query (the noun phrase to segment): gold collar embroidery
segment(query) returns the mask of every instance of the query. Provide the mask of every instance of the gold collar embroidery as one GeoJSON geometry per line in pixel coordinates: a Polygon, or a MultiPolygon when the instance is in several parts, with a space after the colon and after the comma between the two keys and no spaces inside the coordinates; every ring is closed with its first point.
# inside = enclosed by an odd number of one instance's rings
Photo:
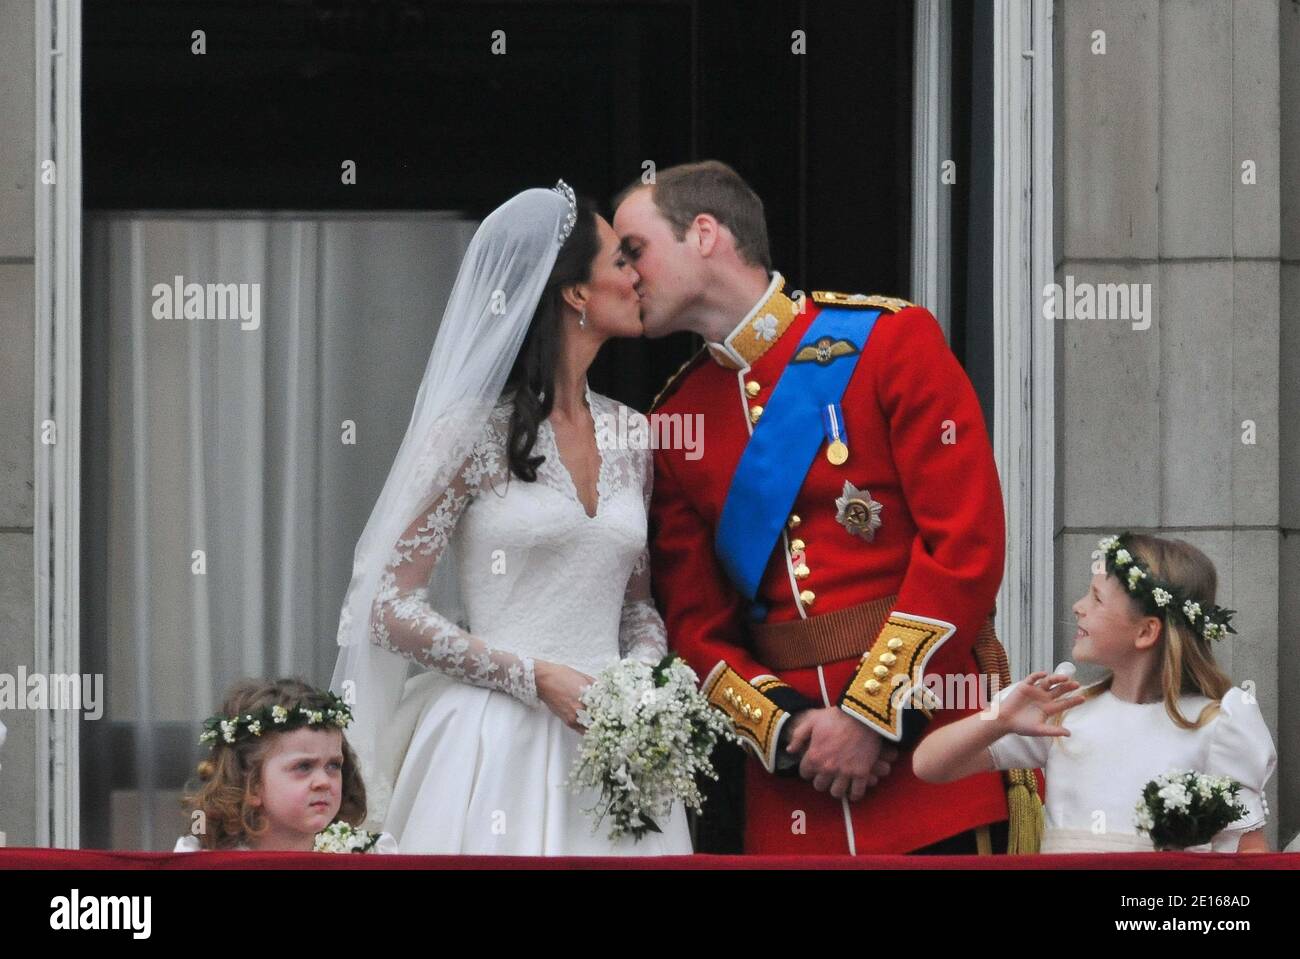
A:
{"type": "Polygon", "coordinates": [[[784,294],[784,277],[774,271],[772,281],[764,295],[722,343],[709,342],[705,345],[714,361],[729,369],[740,370],[751,367],[786,331],[799,311],[797,304],[784,294]]]}

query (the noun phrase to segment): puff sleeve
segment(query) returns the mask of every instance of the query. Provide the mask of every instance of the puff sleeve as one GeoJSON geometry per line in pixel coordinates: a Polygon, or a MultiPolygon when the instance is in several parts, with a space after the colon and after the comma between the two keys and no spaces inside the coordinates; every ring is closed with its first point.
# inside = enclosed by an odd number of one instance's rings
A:
{"type": "Polygon", "coordinates": [[[1277,756],[1273,741],[1257,702],[1241,688],[1233,687],[1221,700],[1219,713],[1212,731],[1207,760],[1207,774],[1231,777],[1242,785],[1237,799],[1247,810],[1246,814],[1216,836],[1213,844],[1215,851],[1235,851],[1240,835],[1265,825],[1269,816],[1264,792],[1266,784],[1276,768],[1277,756]]]}

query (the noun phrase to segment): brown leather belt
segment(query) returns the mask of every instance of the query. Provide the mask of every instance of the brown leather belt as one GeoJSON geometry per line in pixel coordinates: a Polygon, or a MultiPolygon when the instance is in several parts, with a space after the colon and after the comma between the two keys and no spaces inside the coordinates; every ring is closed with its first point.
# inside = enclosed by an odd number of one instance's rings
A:
{"type": "MultiPolygon", "coordinates": [[[[873,601],[831,612],[780,623],[754,623],[750,625],[750,637],[755,659],[769,668],[780,670],[808,668],[840,660],[859,658],[869,650],[894,608],[898,596],[890,595],[873,601]]],[[[982,625],[976,638],[975,652],[981,671],[996,674],[1005,672],[1005,654],[996,636],[991,615],[982,625]]],[[[1009,670],[1003,680],[1009,681],[1009,670]]]]}

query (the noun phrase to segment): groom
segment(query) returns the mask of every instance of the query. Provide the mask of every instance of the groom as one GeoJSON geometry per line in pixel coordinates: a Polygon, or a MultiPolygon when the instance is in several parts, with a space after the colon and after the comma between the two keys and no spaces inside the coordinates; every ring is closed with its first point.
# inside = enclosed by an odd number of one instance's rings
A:
{"type": "Polygon", "coordinates": [[[1000,773],[985,773],[950,784],[924,784],[911,773],[911,750],[926,727],[954,721],[984,706],[974,694],[952,703],[951,689],[969,690],[999,651],[988,627],[1004,559],[1003,509],[998,478],[979,403],[935,320],[925,309],[894,298],[818,292],[797,299],[771,267],[762,201],[733,169],[707,160],[662,170],[653,184],[632,183],[617,199],[614,226],[639,275],[644,329],[651,338],[686,329],[703,336],[707,345],[673,377],[654,403],[657,415],[703,416],[704,456],[691,460],[681,450],[658,449],[651,511],[653,576],[671,643],[705,680],[702,687],[712,703],[729,714],[752,757],[746,772],[745,852],[810,854],[1003,851],[1006,847],[1007,796],[1000,773]]]}

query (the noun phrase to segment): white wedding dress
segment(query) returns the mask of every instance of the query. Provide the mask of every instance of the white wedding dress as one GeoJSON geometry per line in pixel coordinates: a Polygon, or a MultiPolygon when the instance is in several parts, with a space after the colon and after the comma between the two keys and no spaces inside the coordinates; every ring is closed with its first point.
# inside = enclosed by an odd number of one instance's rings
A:
{"type": "MultiPolygon", "coordinates": [[[[505,400],[497,405],[465,465],[424,517],[408,528],[383,574],[374,611],[375,641],[426,668],[407,682],[396,717],[381,746],[396,781],[367,783],[375,805],[386,809],[382,828],[397,837],[401,853],[536,855],[659,855],[692,853],[685,814],[680,804],[641,840],[610,841],[608,819],[593,832],[595,791],[574,794],[566,783],[582,738],[536,698],[533,664],[538,659],[561,663],[593,676],[624,656],[656,662],[666,653],[665,629],[651,599],[646,538],[652,470],[649,450],[616,449],[605,430],[596,429],[601,455],[596,514],[588,516],[560,457],[550,423],[542,421],[533,454],[546,457],[533,484],[509,473],[506,451],[510,406],[505,400]],[[428,604],[426,590],[433,568],[450,544],[454,550],[467,623],[456,624],[428,604]]],[[[618,422],[620,403],[586,390],[594,425],[618,422]]]]}

